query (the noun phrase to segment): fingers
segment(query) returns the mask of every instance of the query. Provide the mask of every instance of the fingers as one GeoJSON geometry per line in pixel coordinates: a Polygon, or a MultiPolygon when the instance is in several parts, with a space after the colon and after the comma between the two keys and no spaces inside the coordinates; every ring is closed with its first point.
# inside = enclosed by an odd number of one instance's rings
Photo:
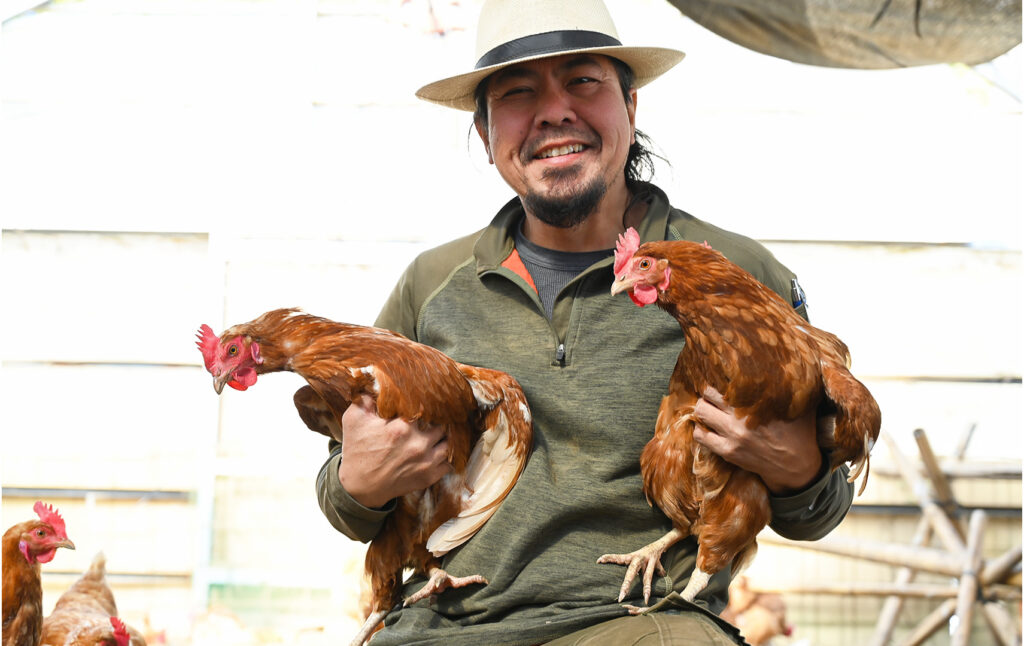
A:
{"type": "Polygon", "coordinates": [[[450,462],[450,446],[443,427],[418,423],[399,418],[387,419],[380,417],[373,397],[361,396],[354,399],[342,419],[344,430],[342,451],[344,458],[339,466],[339,478],[348,493],[366,507],[380,507],[389,500],[416,490],[427,488],[452,471],[450,462]]]}
{"type": "Polygon", "coordinates": [[[724,410],[730,408],[726,403],[723,396],[714,388],[708,385],[701,394],[701,399],[708,403],[709,403],[718,408],[724,410]]]}
{"type": "Polygon", "coordinates": [[[432,462],[432,466],[430,478],[435,481],[454,470],[449,460],[450,460],[450,446],[447,439],[438,427],[437,433],[442,436],[433,445],[430,450],[430,454],[429,458],[432,462]]]}

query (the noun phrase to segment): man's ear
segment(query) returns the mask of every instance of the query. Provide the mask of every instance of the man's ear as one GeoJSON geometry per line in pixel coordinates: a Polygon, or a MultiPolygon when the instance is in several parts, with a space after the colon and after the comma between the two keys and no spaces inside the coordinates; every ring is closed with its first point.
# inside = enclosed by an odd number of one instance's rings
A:
{"type": "Polygon", "coordinates": [[[631,131],[631,139],[630,143],[631,145],[636,142],[635,135],[635,116],[637,101],[637,90],[633,87],[629,92],[630,100],[626,105],[631,131]]]}
{"type": "Polygon", "coordinates": [[[488,157],[489,163],[493,165],[494,161],[490,151],[489,140],[486,124],[480,119],[474,119],[474,126],[483,144],[488,157]]]}

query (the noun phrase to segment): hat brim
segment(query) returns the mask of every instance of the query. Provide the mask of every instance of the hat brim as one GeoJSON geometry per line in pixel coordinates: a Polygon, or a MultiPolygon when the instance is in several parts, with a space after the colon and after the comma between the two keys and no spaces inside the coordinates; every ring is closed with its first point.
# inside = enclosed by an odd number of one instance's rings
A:
{"type": "Polygon", "coordinates": [[[630,66],[634,73],[634,87],[639,88],[659,77],[682,60],[685,55],[682,51],[667,48],[651,47],[607,46],[573,49],[525,57],[477,69],[470,72],[443,79],[421,87],[415,94],[418,98],[443,106],[466,111],[475,111],[474,94],[479,83],[488,76],[503,68],[529,61],[558,56],[585,53],[606,55],[620,60],[630,66]]]}

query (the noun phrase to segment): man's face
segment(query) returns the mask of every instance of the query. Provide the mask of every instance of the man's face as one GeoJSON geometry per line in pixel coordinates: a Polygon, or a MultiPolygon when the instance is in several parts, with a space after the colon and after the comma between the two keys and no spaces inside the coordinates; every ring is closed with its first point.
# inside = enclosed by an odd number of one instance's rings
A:
{"type": "Polygon", "coordinates": [[[608,58],[600,55],[567,55],[524,63],[501,70],[489,78],[485,94],[488,111],[487,125],[478,123],[477,128],[491,159],[504,179],[524,201],[528,211],[555,226],[572,226],[586,218],[609,189],[624,186],[624,168],[629,148],[634,140],[635,91],[631,91],[631,101],[626,103],[615,68],[608,58]]]}

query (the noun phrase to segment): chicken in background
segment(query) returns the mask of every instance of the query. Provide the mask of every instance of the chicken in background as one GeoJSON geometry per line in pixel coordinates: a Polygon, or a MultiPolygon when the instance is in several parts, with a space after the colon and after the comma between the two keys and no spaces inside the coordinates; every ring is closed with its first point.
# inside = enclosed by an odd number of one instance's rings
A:
{"type": "Polygon", "coordinates": [[[94,557],[90,566],[76,582],[58,599],[52,612],[43,623],[40,646],[130,646],[146,646],[146,641],[140,632],[127,625],[119,618],[113,593],[107,584],[105,575],[106,559],[102,552],[94,557]]]}
{"type": "Polygon", "coordinates": [[[38,500],[32,508],[40,519],[23,522],[13,526],[4,533],[2,540],[2,627],[3,646],[38,646],[43,626],[42,593],[40,564],[52,561],[58,548],[76,549],[67,535],[64,520],[56,509],[38,500]]]}
{"type": "Polygon", "coordinates": [[[341,442],[341,416],[352,402],[370,397],[380,418],[400,418],[442,428],[448,443],[451,472],[431,487],[403,496],[367,549],[365,567],[371,581],[372,610],[353,644],[362,643],[400,598],[403,569],[409,568],[428,577],[427,584],[404,601],[407,605],[454,587],[488,583],[481,574],[453,578],[441,568],[440,557],[471,538],[494,513],[520,476],[532,446],[532,422],[525,396],[516,380],[502,372],[460,364],[437,350],[385,329],[335,322],[290,308],[270,311],[252,321],[230,327],[218,337],[208,325],[201,326],[197,343],[219,394],[225,384],[242,391],[253,385],[260,374],[291,370],[308,382],[294,394],[294,402],[308,428],[341,442]]]}
{"type": "Polygon", "coordinates": [[[721,618],[736,626],[750,646],[765,646],[771,643],[772,638],[779,635],[790,636],[794,628],[786,622],[786,605],[781,596],[775,593],[763,593],[750,590],[748,578],[740,575],[729,586],[729,604],[721,614],[721,618]]]}
{"type": "Polygon", "coordinates": [[[649,599],[653,575],[662,569],[660,557],[669,546],[691,534],[698,540],[697,564],[681,596],[690,602],[706,586],[711,576],[731,564],[735,575],[756,553],[756,536],[770,521],[769,491],[759,476],[733,465],[693,440],[694,406],[707,391],[715,390],[749,429],[755,430],[774,420],[795,420],[813,413],[818,418],[818,444],[833,470],[850,461],[850,482],[863,475],[860,493],[867,481],[870,451],[880,431],[881,410],[865,386],[850,374],[848,347],[834,335],[812,326],[778,295],[708,245],[685,241],[660,241],[641,244],[638,233],[631,228],[619,238],[615,254],[613,294],[626,291],[638,307],[654,303],[677,319],[686,340],[660,407],[654,435],[640,457],[645,496],[673,521],[673,529],[661,539],[630,554],[605,554],[598,562],[629,565],[622,590],[624,596],[638,571],[644,571],[644,598],[649,599]]]}

